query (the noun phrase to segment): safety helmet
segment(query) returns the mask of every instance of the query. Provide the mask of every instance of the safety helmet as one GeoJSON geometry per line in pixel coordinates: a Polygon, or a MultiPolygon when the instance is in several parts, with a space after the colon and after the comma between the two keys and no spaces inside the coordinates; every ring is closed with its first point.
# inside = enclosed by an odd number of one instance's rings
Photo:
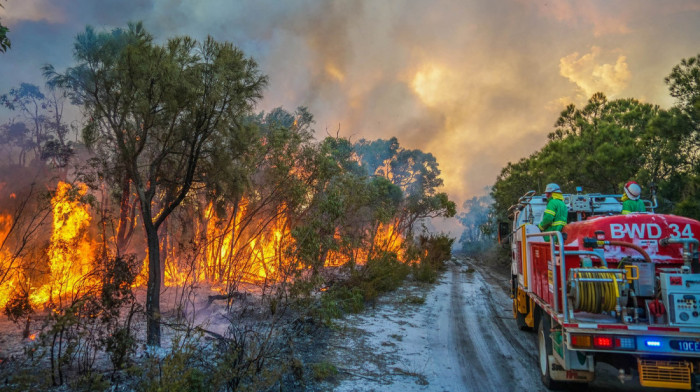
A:
{"type": "Polygon", "coordinates": [[[556,192],[557,193],[561,193],[561,190],[558,184],[554,183],[550,183],[548,184],[547,184],[545,189],[545,193],[552,193],[556,192]]]}
{"type": "Polygon", "coordinates": [[[630,200],[638,200],[641,194],[641,187],[634,181],[630,181],[626,183],[624,187],[624,191],[627,196],[630,200]]]}

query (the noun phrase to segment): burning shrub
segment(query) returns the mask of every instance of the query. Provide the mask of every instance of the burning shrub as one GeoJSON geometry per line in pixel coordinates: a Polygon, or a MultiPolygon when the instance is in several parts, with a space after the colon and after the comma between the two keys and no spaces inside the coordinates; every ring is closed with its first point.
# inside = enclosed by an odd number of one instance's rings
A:
{"type": "Polygon", "coordinates": [[[16,322],[20,319],[28,316],[34,312],[29,301],[29,296],[27,292],[22,290],[16,290],[13,294],[9,299],[6,304],[4,308],[4,313],[8,318],[14,322],[16,322]]]}
{"type": "Polygon", "coordinates": [[[433,283],[437,280],[438,272],[444,268],[444,263],[452,257],[451,250],[455,238],[451,238],[444,234],[437,235],[420,236],[418,248],[413,251],[419,252],[419,262],[413,264],[413,275],[417,280],[422,282],[433,283]]]}

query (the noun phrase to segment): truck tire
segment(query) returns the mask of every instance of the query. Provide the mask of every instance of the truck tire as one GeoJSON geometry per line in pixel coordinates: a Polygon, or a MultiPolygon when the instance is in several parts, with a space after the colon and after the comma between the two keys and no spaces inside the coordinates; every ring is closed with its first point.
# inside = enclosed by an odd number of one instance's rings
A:
{"type": "Polygon", "coordinates": [[[542,312],[538,325],[537,340],[539,364],[540,368],[541,380],[545,387],[552,390],[560,390],[566,388],[569,383],[553,380],[550,375],[549,357],[552,353],[552,343],[550,335],[551,325],[551,318],[546,312],[542,312]]]}

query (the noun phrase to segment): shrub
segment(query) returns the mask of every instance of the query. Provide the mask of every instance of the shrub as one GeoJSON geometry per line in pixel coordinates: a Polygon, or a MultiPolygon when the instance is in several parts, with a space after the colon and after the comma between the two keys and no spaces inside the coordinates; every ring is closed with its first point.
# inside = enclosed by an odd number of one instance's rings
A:
{"type": "Polygon", "coordinates": [[[417,280],[422,282],[433,283],[437,280],[438,272],[444,268],[444,263],[452,257],[451,249],[455,239],[443,234],[438,235],[420,236],[418,245],[419,261],[413,264],[413,275],[417,280]]]}
{"type": "Polygon", "coordinates": [[[317,312],[317,316],[324,322],[328,323],[331,319],[340,317],[346,313],[356,313],[364,309],[364,303],[375,299],[382,293],[394,290],[399,287],[410,272],[410,267],[398,260],[394,252],[385,252],[369,260],[365,266],[354,268],[351,272],[350,278],[343,282],[333,286],[321,296],[320,307],[317,312]]]}
{"type": "Polygon", "coordinates": [[[334,318],[339,318],[345,313],[358,313],[364,309],[364,292],[358,287],[347,288],[343,286],[333,289],[321,296],[320,305],[318,312],[318,316],[323,322],[328,323],[334,318]]]}
{"type": "Polygon", "coordinates": [[[333,377],[338,374],[338,370],[336,366],[329,362],[325,361],[317,363],[311,364],[311,368],[314,380],[321,381],[333,377]]]}
{"type": "Polygon", "coordinates": [[[146,392],[169,392],[202,391],[217,390],[216,386],[211,383],[211,379],[197,365],[204,356],[198,345],[198,336],[188,338],[178,334],[173,340],[171,351],[161,358],[156,355],[151,356],[143,364],[143,372],[136,386],[136,390],[146,392]]]}

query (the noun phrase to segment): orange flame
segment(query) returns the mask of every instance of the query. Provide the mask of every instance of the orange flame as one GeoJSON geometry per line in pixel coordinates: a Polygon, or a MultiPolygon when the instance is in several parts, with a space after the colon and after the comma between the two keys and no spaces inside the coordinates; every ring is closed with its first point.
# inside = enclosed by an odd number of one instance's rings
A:
{"type": "Polygon", "coordinates": [[[238,208],[229,207],[223,217],[217,216],[211,202],[204,210],[203,219],[197,224],[196,231],[202,251],[192,260],[186,260],[173,248],[165,250],[169,260],[164,273],[166,286],[178,286],[190,281],[227,285],[237,282],[258,282],[270,279],[277,280],[280,267],[285,264],[284,249],[292,243],[285,204],[280,205],[273,217],[254,220],[248,209],[248,202],[245,198],[238,203],[238,208]]]}
{"type": "MultiPolygon", "coordinates": [[[[4,308],[16,286],[18,277],[15,270],[12,269],[13,265],[12,255],[7,250],[5,246],[0,251],[0,273],[8,272],[8,276],[5,277],[5,281],[0,284],[0,308],[4,308]]],[[[0,215],[0,244],[8,244],[8,238],[13,222],[12,216],[8,214],[4,215],[0,215]]]]}
{"type": "Polygon", "coordinates": [[[87,194],[87,185],[80,183],[74,188],[70,183],[59,182],[55,195],[51,201],[53,209],[53,228],[48,253],[50,272],[50,282],[30,294],[30,301],[35,307],[51,301],[60,301],[64,298],[74,295],[83,288],[95,284],[94,280],[87,276],[92,268],[95,244],[88,238],[87,233],[91,218],[88,208],[80,199],[87,194]]]}
{"type": "MultiPolygon", "coordinates": [[[[175,240],[176,234],[164,230],[161,240],[161,253],[166,259],[163,273],[165,286],[181,286],[191,283],[207,282],[213,285],[215,290],[226,290],[240,282],[256,283],[266,281],[278,281],[284,278],[284,273],[298,267],[293,255],[287,251],[294,246],[288,207],[283,203],[276,205],[254,205],[245,198],[233,205],[218,211],[211,202],[200,207],[192,206],[192,213],[199,216],[187,234],[188,247],[175,240]]],[[[98,280],[91,275],[94,268],[93,260],[96,254],[97,242],[90,237],[91,216],[89,206],[80,200],[88,194],[87,186],[80,183],[76,185],[60,182],[52,199],[53,219],[50,243],[46,252],[50,275],[39,288],[31,288],[29,299],[33,307],[58,304],[84,290],[96,287],[98,280]]],[[[344,243],[342,232],[335,231],[337,249],[327,252],[325,266],[338,266],[351,262],[362,265],[369,259],[384,251],[393,252],[402,260],[404,253],[404,240],[398,228],[398,220],[378,225],[368,233],[370,243],[352,244],[344,243]]],[[[0,307],[4,306],[18,286],[20,273],[0,286],[0,307]]],[[[7,236],[13,218],[0,215],[0,240],[7,236]]],[[[143,269],[134,286],[146,285],[148,276],[148,256],[145,257],[143,269]]],[[[5,251],[0,250],[0,268],[11,262],[5,251]]],[[[28,281],[21,284],[31,286],[28,281]]]]}
{"type": "MultiPolygon", "coordinates": [[[[375,230],[372,243],[369,248],[363,247],[348,249],[344,251],[330,251],[326,261],[325,266],[340,266],[352,261],[360,265],[364,265],[368,259],[381,252],[391,252],[396,253],[397,257],[402,261],[404,254],[404,240],[397,229],[398,225],[398,220],[387,224],[380,223],[375,230]]],[[[336,231],[334,236],[339,242],[341,235],[336,231]]]]}

